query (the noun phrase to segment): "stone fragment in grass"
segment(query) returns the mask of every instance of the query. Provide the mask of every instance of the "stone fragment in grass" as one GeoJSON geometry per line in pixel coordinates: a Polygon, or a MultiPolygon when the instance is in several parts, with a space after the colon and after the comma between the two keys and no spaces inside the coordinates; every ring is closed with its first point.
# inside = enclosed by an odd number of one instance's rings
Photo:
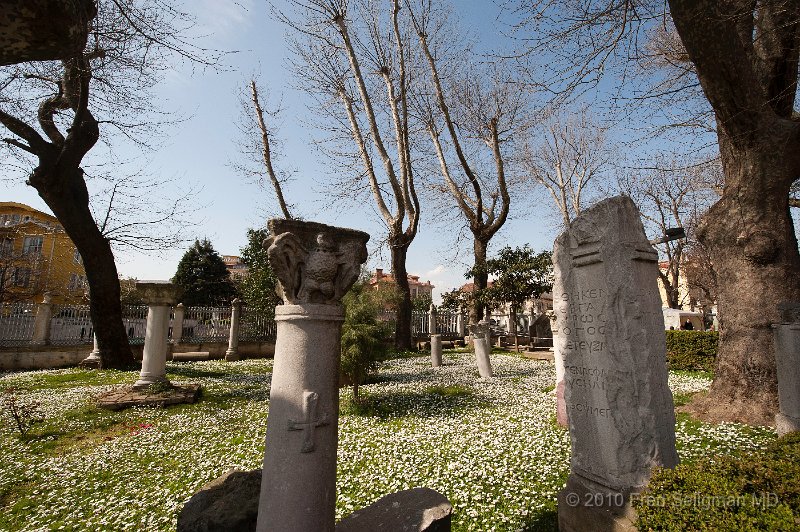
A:
{"type": "Polygon", "coordinates": [[[451,522],[452,506],[446,497],[434,490],[427,488],[414,488],[397,492],[383,497],[374,503],[360,510],[341,520],[336,527],[336,532],[373,532],[377,531],[396,532],[449,532],[451,528],[451,522]]]}
{"type": "Polygon", "coordinates": [[[249,532],[255,530],[258,511],[258,502],[262,470],[258,469],[249,472],[233,470],[203,486],[184,506],[178,517],[177,532],[229,532],[234,531],[249,532]]]}
{"type": "Polygon", "coordinates": [[[149,406],[162,407],[177,404],[191,404],[196,402],[200,395],[201,389],[201,384],[186,384],[182,385],[171,385],[167,387],[157,386],[138,388],[128,385],[122,386],[97,396],[97,407],[115,411],[138,406],[149,406]]]}

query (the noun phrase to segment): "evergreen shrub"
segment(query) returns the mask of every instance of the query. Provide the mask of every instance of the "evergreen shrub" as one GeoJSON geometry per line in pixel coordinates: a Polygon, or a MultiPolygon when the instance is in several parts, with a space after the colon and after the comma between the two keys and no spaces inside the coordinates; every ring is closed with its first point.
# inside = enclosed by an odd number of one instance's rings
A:
{"type": "Polygon", "coordinates": [[[713,372],[718,348],[719,332],[671,330],[666,332],[666,346],[668,367],[672,370],[700,370],[713,372]]]}

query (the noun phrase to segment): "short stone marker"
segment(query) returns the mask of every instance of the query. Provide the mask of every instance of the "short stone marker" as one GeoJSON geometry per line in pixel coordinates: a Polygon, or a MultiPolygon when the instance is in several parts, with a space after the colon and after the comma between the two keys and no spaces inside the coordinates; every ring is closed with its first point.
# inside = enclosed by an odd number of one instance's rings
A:
{"type": "Polygon", "coordinates": [[[777,374],[778,382],[779,412],[775,417],[776,429],[779,436],[796,431],[800,431],[800,302],[783,303],[778,306],[781,317],[781,323],[773,325],[777,374]]]}
{"type": "Polygon", "coordinates": [[[339,401],[338,383],[341,331],[344,313],[340,300],[356,280],[367,257],[366,243],[370,236],[363,232],[294,220],[274,219],[269,221],[270,238],[264,242],[270,263],[279,281],[279,290],[285,304],[276,307],[277,333],[257,525],[257,531],[333,532],[335,523],[336,479],[339,401]]]}
{"type": "Polygon", "coordinates": [[[442,364],[442,342],[441,335],[437,334],[431,334],[431,357],[432,367],[440,367],[442,364]]]}
{"type": "Polygon", "coordinates": [[[355,512],[341,521],[336,527],[336,532],[449,532],[451,528],[452,505],[444,496],[429,488],[415,488],[394,493],[383,497],[371,505],[355,512]]]}
{"type": "Polygon", "coordinates": [[[554,249],[555,279],[554,296],[557,348],[564,360],[564,401],[567,409],[572,446],[571,469],[566,487],[558,496],[559,530],[564,531],[634,530],[630,496],[647,485],[653,466],[672,467],[676,465],[674,404],[667,382],[664,326],[657,286],[658,256],[647,240],[636,207],[629,197],[621,196],[605,200],[585,211],[556,239],[554,249]]]}
{"type": "Polygon", "coordinates": [[[469,327],[473,342],[479,374],[482,378],[489,378],[493,376],[490,358],[491,348],[491,336],[489,323],[484,320],[476,324],[471,324],[469,327]]]}

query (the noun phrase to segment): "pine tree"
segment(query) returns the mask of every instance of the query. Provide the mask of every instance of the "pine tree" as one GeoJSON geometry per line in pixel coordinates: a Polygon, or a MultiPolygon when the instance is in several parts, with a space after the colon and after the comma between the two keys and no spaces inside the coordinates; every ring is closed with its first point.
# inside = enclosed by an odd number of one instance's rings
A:
{"type": "Polygon", "coordinates": [[[245,304],[250,308],[272,314],[276,305],[281,303],[276,291],[277,279],[269,263],[266,250],[263,246],[263,242],[268,236],[267,229],[248,229],[247,234],[248,242],[247,246],[241,249],[242,261],[248,266],[248,275],[237,282],[237,288],[245,304]]]}
{"type": "Polygon", "coordinates": [[[209,240],[203,239],[194,243],[184,255],[179,263],[173,281],[184,289],[183,303],[188,306],[205,306],[228,305],[235,296],[236,292],[228,271],[222,258],[214,249],[209,240]]]}

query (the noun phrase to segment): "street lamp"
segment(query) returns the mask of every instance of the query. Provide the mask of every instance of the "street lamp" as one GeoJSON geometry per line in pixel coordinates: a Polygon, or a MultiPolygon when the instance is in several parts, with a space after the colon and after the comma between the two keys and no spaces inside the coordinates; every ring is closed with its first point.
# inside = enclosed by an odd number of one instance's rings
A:
{"type": "Polygon", "coordinates": [[[668,242],[681,239],[685,239],[686,235],[685,231],[683,227],[675,227],[673,228],[667,228],[663,237],[662,238],[650,241],[650,244],[654,245],[668,242]]]}

